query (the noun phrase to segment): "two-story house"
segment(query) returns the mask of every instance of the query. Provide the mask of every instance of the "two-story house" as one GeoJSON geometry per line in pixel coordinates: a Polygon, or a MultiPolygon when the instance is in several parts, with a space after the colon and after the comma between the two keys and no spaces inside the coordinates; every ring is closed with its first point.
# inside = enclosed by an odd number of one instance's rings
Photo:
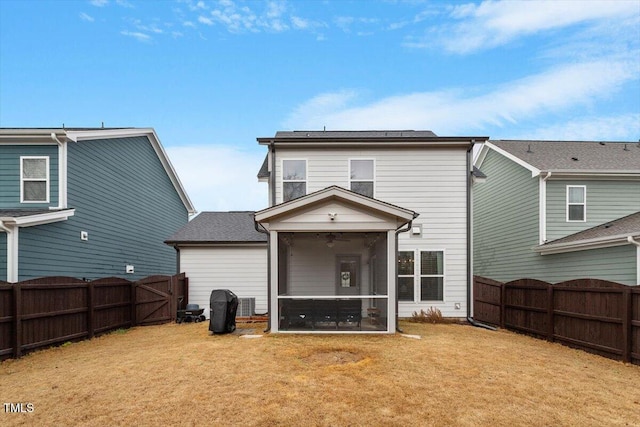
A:
{"type": "Polygon", "coordinates": [[[92,128],[88,129],[16,129],[2,128],[0,132],[0,280],[15,282],[43,276],[68,276],[91,279],[109,276],[117,276],[135,279],[154,274],[175,274],[176,252],[162,243],[167,235],[187,222],[194,209],[154,130],[133,128],[117,129],[92,128]]]}
{"type": "Polygon", "coordinates": [[[258,174],[259,180],[268,184],[268,207],[255,213],[255,224],[247,212],[203,212],[166,241],[180,251],[180,268],[190,279],[189,302],[207,306],[212,289],[229,288],[243,300],[254,300],[256,312],[270,314],[270,330],[274,332],[309,332],[390,333],[396,330],[398,317],[411,317],[414,312],[436,308],[446,317],[463,318],[470,316],[471,253],[470,222],[473,143],[486,141],[487,137],[439,137],[428,131],[294,131],[257,139],[269,151],[258,174]]]}
{"type": "Polygon", "coordinates": [[[519,141],[498,140],[486,142],[479,153],[474,164],[487,176],[486,182],[474,188],[474,274],[505,282],[522,278],[532,278],[553,283],[580,278],[596,278],[631,285],[640,284],[640,144],[626,142],[519,141]]]}

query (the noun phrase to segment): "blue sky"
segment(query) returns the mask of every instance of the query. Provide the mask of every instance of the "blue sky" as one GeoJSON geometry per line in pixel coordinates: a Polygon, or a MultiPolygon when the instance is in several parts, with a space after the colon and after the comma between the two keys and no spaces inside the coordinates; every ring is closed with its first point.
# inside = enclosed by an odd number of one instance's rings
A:
{"type": "Polygon", "coordinates": [[[0,0],[0,127],[100,127],[154,127],[198,211],[260,209],[267,206],[266,184],[257,182],[256,175],[266,151],[255,138],[274,135],[277,130],[402,129],[431,130],[440,136],[469,135],[506,139],[640,140],[640,0],[586,1],[296,1],[186,0],[142,1],[128,0],[56,1],[0,0]]]}

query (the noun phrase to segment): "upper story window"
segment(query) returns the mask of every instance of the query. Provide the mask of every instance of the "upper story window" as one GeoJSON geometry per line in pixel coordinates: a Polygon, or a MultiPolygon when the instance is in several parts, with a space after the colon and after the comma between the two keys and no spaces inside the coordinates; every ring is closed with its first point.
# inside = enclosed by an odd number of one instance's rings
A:
{"type": "Polygon", "coordinates": [[[374,159],[352,159],[349,166],[350,182],[350,190],[357,193],[373,198],[374,197],[375,171],[374,159]]]}
{"type": "Polygon", "coordinates": [[[283,188],[283,202],[287,201],[306,195],[307,191],[306,185],[307,175],[307,161],[305,160],[283,159],[282,164],[283,188]]]}
{"type": "Polygon", "coordinates": [[[32,156],[24,156],[20,158],[21,172],[21,203],[49,203],[49,156],[38,157],[32,156]]]}
{"type": "Polygon", "coordinates": [[[586,222],[586,186],[575,186],[567,185],[567,206],[566,211],[567,221],[573,221],[586,222]]]}

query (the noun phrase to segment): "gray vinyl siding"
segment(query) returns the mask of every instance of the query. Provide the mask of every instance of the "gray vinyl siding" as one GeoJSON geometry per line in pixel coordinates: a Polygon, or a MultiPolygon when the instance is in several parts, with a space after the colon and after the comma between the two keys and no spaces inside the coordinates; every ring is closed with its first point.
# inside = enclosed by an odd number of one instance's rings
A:
{"type": "Polygon", "coordinates": [[[592,180],[548,180],[547,185],[547,240],[552,241],[630,214],[640,211],[640,181],[592,180]],[[586,222],[566,222],[566,189],[567,185],[575,185],[586,186],[586,222]]]}
{"type": "Polygon", "coordinates": [[[42,276],[61,275],[92,279],[108,276],[124,277],[131,280],[155,274],[174,274],[176,270],[176,252],[163,241],[188,221],[188,213],[146,136],[133,138],[99,140],[70,143],[68,147],[68,207],[76,209],[74,216],[62,222],[20,229],[19,280],[42,276]],[[124,274],[127,264],[135,266],[135,274],[124,274]],[[80,240],[80,231],[88,231],[89,241],[80,240]]]}
{"type": "Polygon", "coordinates": [[[349,159],[375,159],[375,198],[398,206],[416,211],[419,215],[414,224],[422,228],[422,235],[416,237],[404,232],[399,235],[399,250],[428,250],[445,252],[445,272],[444,301],[415,302],[400,302],[399,307],[399,317],[410,317],[414,311],[431,307],[437,308],[447,317],[463,317],[466,312],[467,274],[466,253],[466,150],[462,148],[455,149],[427,148],[377,148],[316,150],[312,149],[282,149],[276,152],[276,203],[282,202],[282,159],[307,159],[307,194],[334,185],[349,189],[349,159]],[[460,303],[462,307],[456,311],[454,303],[460,303]]]}
{"type": "Polygon", "coordinates": [[[0,145],[0,209],[31,208],[40,208],[58,205],[58,149],[57,145],[18,145],[0,145]],[[50,196],[49,203],[20,203],[20,156],[49,156],[49,186],[50,196]]]}
{"type": "MultiPolygon", "coordinates": [[[[533,278],[554,283],[579,278],[598,278],[631,285],[636,284],[636,249],[631,245],[543,256],[533,251],[539,240],[539,178],[532,178],[529,171],[493,151],[489,151],[480,170],[488,176],[486,182],[474,185],[474,274],[505,282],[522,278],[533,278]]],[[[548,200],[552,200],[559,191],[564,199],[566,181],[547,183],[548,200]],[[563,189],[554,187],[558,182],[563,189]]],[[[587,187],[587,200],[590,193],[587,187]]],[[[564,200],[562,214],[564,219],[564,200]]]]}

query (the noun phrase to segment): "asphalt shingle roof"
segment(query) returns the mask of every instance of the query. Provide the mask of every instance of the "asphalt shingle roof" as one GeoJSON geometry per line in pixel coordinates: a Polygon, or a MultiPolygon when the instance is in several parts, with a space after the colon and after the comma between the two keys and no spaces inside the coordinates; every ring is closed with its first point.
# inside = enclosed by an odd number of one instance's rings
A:
{"type": "Polygon", "coordinates": [[[316,138],[328,138],[332,139],[337,138],[341,139],[358,138],[386,138],[391,137],[414,138],[437,137],[437,135],[431,131],[397,130],[373,130],[369,131],[278,131],[275,136],[277,139],[290,138],[299,138],[303,137],[316,138]]]}
{"type": "Polygon", "coordinates": [[[244,243],[257,242],[255,243],[267,242],[267,235],[256,231],[255,227],[253,211],[242,211],[238,212],[202,212],[165,241],[165,243],[244,243]]]}
{"type": "Polygon", "coordinates": [[[539,141],[489,140],[490,143],[504,150],[540,170],[545,171],[631,171],[640,172],[640,143],[626,142],[559,141],[539,141]]]}
{"type": "Polygon", "coordinates": [[[624,235],[640,235],[640,211],[632,214],[591,228],[547,243],[540,246],[543,248],[547,245],[553,245],[565,243],[571,243],[586,240],[624,235]]]}
{"type": "Polygon", "coordinates": [[[270,174],[268,170],[268,155],[266,155],[262,165],[257,175],[257,178],[267,178],[271,175],[270,174]]]}

